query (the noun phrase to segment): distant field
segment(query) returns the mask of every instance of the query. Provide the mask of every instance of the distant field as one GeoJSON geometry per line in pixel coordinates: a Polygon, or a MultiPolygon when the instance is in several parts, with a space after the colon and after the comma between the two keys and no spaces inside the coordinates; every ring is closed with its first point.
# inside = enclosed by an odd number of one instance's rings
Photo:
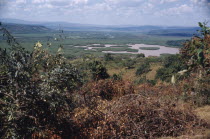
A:
{"type": "Polygon", "coordinates": [[[132,46],[126,45],[116,45],[114,46],[110,46],[113,47],[117,47],[124,48],[128,48],[132,46]]]}
{"type": "Polygon", "coordinates": [[[138,49],[145,50],[159,50],[161,48],[157,47],[141,47],[138,49]]]}
{"type": "Polygon", "coordinates": [[[123,48],[125,47],[119,48],[114,48],[111,47],[107,48],[97,48],[96,50],[100,52],[105,51],[121,51],[134,52],[138,52],[138,50],[137,49],[123,48]]]}
{"type": "Polygon", "coordinates": [[[88,47],[97,47],[95,48],[100,47],[105,47],[105,45],[100,45],[102,44],[98,45],[88,45],[88,47]]]}
{"type": "MultiPolygon", "coordinates": [[[[167,36],[149,35],[138,32],[111,32],[81,31],[72,31],[68,32],[65,32],[61,34],[57,32],[41,33],[35,33],[17,34],[13,34],[14,36],[20,44],[28,50],[31,51],[33,48],[34,44],[38,41],[39,41],[44,45],[42,46],[47,46],[48,41],[49,42],[53,45],[49,48],[52,52],[56,52],[60,44],[64,46],[64,54],[68,57],[79,57],[87,54],[87,55],[91,54],[101,56],[99,55],[104,55],[100,52],[103,51],[124,51],[135,52],[139,50],[136,50],[130,49],[128,45],[126,44],[140,44],[159,45],[171,47],[177,47],[178,43],[188,39],[191,37],[173,36],[167,36]],[[117,45],[107,49],[108,48],[103,48],[97,51],[91,51],[83,50],[86,48],[76,48],[73,46],[82,46],[91,45],[91,47],[104,47],[105,44],[110,44],[117,45]],[[100,44],[98,45],[92,45],[94,44],[100,44]],[[114,48],[117,47],[119,48],[114,48]]],[[[0,46],[1,48],[8,47],[8,46],[4,37],[3,39],[1,33],[0,36],[0,46]]]]}

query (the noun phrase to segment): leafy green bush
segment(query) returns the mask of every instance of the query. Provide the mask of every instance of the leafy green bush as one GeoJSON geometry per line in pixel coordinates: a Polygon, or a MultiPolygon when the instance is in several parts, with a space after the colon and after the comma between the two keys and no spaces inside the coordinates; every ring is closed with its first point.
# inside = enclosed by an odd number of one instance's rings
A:
{"type": "Polygon", "coordinates": [[[94,61],[89,63],[90,71],[92,75],[92,80],[97,80],[109,78],[109,76],[107,72],[107,70],[103,65],[102,63],[96,60],[94,60],[94,61]]]}
{"type": "Polygon", "coordinates": [[[71,120],[69,120],[71,116],[69,112],[73,111],[74,105],[72,101],[70,92],[71,92],[77,88],[82,84],[82,78],[79,71],[71,65],[70,65],[62,55],[62,48],[60,47],[55,55],[50,54],[47,50],[43,48],[42,44],[39,42],[35,44],[33,52],[26,51],[21,46],[7,30],[3,28],[0,28],[6,38],[7,36],[7,42],[11,47],[11,51],[0,49],[0,58],[1,56],[0,65],[0,113],[0,138],[31,138],[34,133],[43,133],[50,130],[52,133],[60,135],[62,137],[66,136],[71,137],[77,129],[71,120]]]}
{"type": "Polygon", "coordinates": [[[106,53],[105,55],[104,53],[104,60],[106,61],[110,61],[114,59],[110,53],[106,53]]]}
{"type": "Polygon", "coordinates": [[[201,28],[200,32],[202,37],[193,37],[191,40],[191,41],[186,42],[184,46],[181,50],[182,60],[188,65],[190,69],[195,71],[201,69],[203,69],[209,73],[210,73],[210,69],[209,71],[210,65],[210,50],[209,52],[210,44],[210,28],[206,26],[206,23],[200,23],[199,21],[199,25],[201,28]]]}
{"type": "Polygon", "coordinates": [[[119,74],[113,74],[111,78],[114,80],[122,80],[122,76],[119,74]]]}
{"type": "Polygon", "coordinates": [[[131,69],[135,67],[134,66],[136,62],[135,60],[128,58],[130,59],[125,59],[123,62],[123,66],[127,68],[127,69],[131,69]]]}
{"type": "Polygon", "coordinates": [[[151,70],[150,68],[150,64],[147,62],[143,64],[139,66],[139,67],[136,72],[136,74],[137,76],[147,73],[151,70]]]}
{"type": "Polygon", "coordinates": [[[157,80],[148,80],[144,77],[142,78],[141,78],[137,80],[134,81],[135,84],[142,84],[146,83],[152,86],[155,86],[157,82],[157,80]]]}
{"type": "Polygon", "coordinates": [[[138,54],[137,53],[136,58],[144,58],[146,56],[142,53],[138,54]]]}
{"type": "Polygon", "coordinates": [[[209,104],[210,102],[210,88],[209,84],[210,74],[210,29],[208,26],[207,28],[207,23],[200,23],[199,21],[199,26],[202,28],[198,31],[200,32],[200,36],[193,37],[190,41],[186,42],[181,50],[181,57],[183,62],[187,65],[188,69],[189,72],[190,70],[190,75],[191,79],[193,76],[193,81],[191,86],[190,86],[188,90],[185,88],[188,91],[194,92],[195,96],[190,99],[194,99],[194,103],[197,103],[198,105],[209,104]]]}
{"type": "Polygon", "coordinates": [[[156,79],[159,79],[163,81],[169,82],[172,76],[172,75],[176,74],[180,71],[186,69],[187,69],[187,67],[181,59],[179,55],[170,55],[172,56],[168,56],[164,58],[163,63],[163,68],[158,69],[156,75],[156,79]]]}

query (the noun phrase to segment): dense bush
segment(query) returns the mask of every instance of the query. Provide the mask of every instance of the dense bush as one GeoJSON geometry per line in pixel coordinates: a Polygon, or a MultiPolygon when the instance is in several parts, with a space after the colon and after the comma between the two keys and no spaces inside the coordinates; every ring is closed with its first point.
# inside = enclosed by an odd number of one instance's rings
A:
{"type": "Polygon", "coordinates": [[[149,62],[146,62],[141,65],[139,67],[136,72],[136,74],[137,76],[147,73],[151,70],[150,67],[150,66],[149,62]]]}
{"type": "Polygon", "coordinates": [[[210,45],[210,28],[206,26],[206,23],[199,23],[199,25],[201,28],[200,32],[202,37],[193,37],[191,40],[191,41],[186,42],[184,46],[181,50],[182,60],[186,61],[185,62],[189,67],[192,70],[204,69],[207,73],[210,73],[210,51],[209,53],[210,45]]]}
{"type": "Polygon", "coordinates": [[[200,28],[201,26],[200,34],[201,32],[200,37],[193,37],[190,41],[186,42],[184,46],[181,50],[182,61],[184,61],[187,66],[190,73],[190,77],[192,81],[192,83],[190,87],[184,89],[189,90],[190,90],[196,94],[195,99],[195,103],[201,102],[203,104],[209,104],[210,102],[210,88],[209,84],[210,80],[210,28],[206,26],[208,24],[204,23],[199,23],[200,28]]]}
{"type": "Polygon", "coordinates": [[[135,60],[131,59],[125,59],[123,62],[123,66],[127,68],[128,69],[134,68],[134,66],[136,62],[135,60]]]}
{"type": "Polygon", "coordinates": [[[139,54],[138,55],[137,53],[136,58],[144,58],[145,56],[145,54],[141,53],[139,54]]]}
{"type": "Polygon", "coordinates": [[[184,63],[180,56],[178,55],[170,55],[172,56],[168,56],[164,58],[163,64],[163,68],[161,68],[157,70],[156,79],[160,79],[160,80],[169,82],[172,76],[172,75],[176,74],[180,71],[186,69],[187,69],[187,67],[184,63]]]}
{"type": "Polygon", "coordinates": [[[63,58],[61,54],[61,46],[58,51],[57,54],[53,55],[43,48],[42,44],[39,42],[35,44],[33,52],[28,52],[23,49],[10,34],[6,29],[2,28],[3,33],[7,40],[8,43],[11,47],[11,51],[0,49],[0,55],[1,59],[0,68],[0,117],[0,138],[31,138],[32,135],[36,133],[44,133],[39,135],[39,138],[44,136],[47,130],[53,134],[57,134],[62,137],[74,135],[73,131],[76,131],[75,125],[70,119],[71,115],[70,113],[74,108],[70,93],[82,84],[82,79],[78,71],[63,58]]]}
{"type": "Polygon", "coordinates": [[[114,59],[110,53],[106,53],[105,55],[104,53],[104,60],[106,61],[110,61],[114,59]]]}
{"type": "Polygon", "coordinates": [[[84,96],[87,102],[91,102],[93,99],[98,97],[99,95],[102,99],[111,100],[115,97],[116,98],[117,98],[127,94],[131,94],[134,93],[134,87],[131,82],[127,81],[119,80],[107,79],[105,80],[101,80],[94,82],[89,83],[84,86],[81,90],[81,92],[84,96]]]}
{"type": "Polygon", "coordinates": [[[76,118],[80,125],[83,126],[83,135],[89,138],[151,138],[156,138],[164,136],[173,136],[175,137],[180,135],[192,128],[198,127],[204,123],[198,120],[195,115],[193,115],[191,111],[183,108],[182,111],[179,107],[172,103],[167,103],[161,102],[155,98],[147,98],[143,96],[133,94],[124,96],[113,102],[106,102],[102,105],[99,105],[96,110],[91,110],[85,109],[86,113],[77,113],[76,118]],[[92,124],[88,126],[87,123],[92,124]]]}
{"type": "Polygon", "coordinates": [[[100,61],[94,60],[94,61],[89,63],[90,71],[92,75],[92,80],[97,80],[109,78],[109,76],[107,72],[107,69],[105,67],[100,61]]]}

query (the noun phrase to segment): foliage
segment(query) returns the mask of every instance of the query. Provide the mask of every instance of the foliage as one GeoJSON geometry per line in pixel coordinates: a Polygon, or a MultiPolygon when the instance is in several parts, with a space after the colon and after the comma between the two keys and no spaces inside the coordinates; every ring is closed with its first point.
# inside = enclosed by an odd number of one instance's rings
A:
{"type": "Polygon", "coordinates": [[[114,80],[122,80],[122,76],[119,74],[113,74],[111,78],[114,80]]]}
{"type": "Polygon", "coordinates": [[[134,81],[135,84],[147,84],[153,86],[155,86],[157,82],[157,80],[148,80],[144,77],[143,77],[139,79],[134,81]]]}
{"type": "Polygon", "coordinates": [[[190,75],[191,79],[193,76],[193,82],[192,82],[190,87],[185,87],[186,92],[189,92],[189,90],[195,94],[195,95],[189,98],[194,99],[194,102],[199,105],[204,104],[209,104],[210,102],[210,89],[209,85],[210,73],[210,29],[208,26],[207,28],[207,23],[200,23],[199,21],[199,25],[201,28],[200,33],[201,33],[200,37],[193,37],[190,41],[186,42],[184,46],[181,51],[182,60],[183,60],[188,67],[188,70],[190,71],[190,75]]]}
{"type": "Polygon", "coordinates": [[[94,60],[94,61],[89,63],[90,70],[92,75],[92,80],[97,80],[109,78],[109,76],[107,72],[107,69],[104,67],[102,63],[96,60],[94,60]]]}
{"type": "Polygon", "coordinates": [[[191,41],[186,42],[184,48],[181,50],[182,58],[186,63],[189,67],[190,69],[195,71],[197,69],[205,69],[206,72],[210,73],[209,69],[210,65],[210,31],[209,27],[206,26],[206,23],[203,23],[203,24],[199,22],[199,26],[201,27],[201,31],[200,31],[202,36],[201,38],[199,37],[193,37],[191,40],[191,41]]]}
{"type": "Polygon", "coordinates": [[[140,57],[144,58],[146,56],[142,53],[139,54],[138,55],[137,53],[136,58],[142,58],[140,57]]]}
{"type": "Polygon", "coordinates": [[[177,74],[178,72],[187,68],[185,64],[179,55],[170,55],[172,56],[168,56],[164,58],[163,64],[163,68],[161,68],[157,70],[156,79],[159,79],[163,81],[169,82],[173,74],[177,74]]]}
{"type": "Polygon", "coordinates": [[[106,53],[105,55],[104,53],[104,59],[105,61],[109,61],[113,60],[113,58],[111,54],[110,53],[106,53]]]}
{"type": "Polygon", "coordinates": [[[125,59],[123,62],[123,66],[127,68],[128,69],[134,68],[134,66],[136,62],[135,60],[131,59],[125,59]]]}
{"type": "Polygon", "coordinates": [[[166,42],[167,45],[177,47],[182,48],[184,43],[187,41],[185,40],[171,40],[166,42]]]}
{"type": "Polygon", "coordinates": [[[139,47],[139,49],[144,50],[159,50],[161,48],[157,47],[139,47]]]}
{"type": "Polygon", "coordinates": [[[8,44],[12,47],[10,51],[1,49],[0,50],[1,63],[0,70],[0,118],[0,138],[31,138],[34,133],[43,133],[48,130],[63,137],[65,135],[72,136],[75,128],[73,122],[69,120],[70,116],[70,112],[73,108],[73,104],[70,93],[82,83],[82,79],[78,71],[72,66],[66,62],[65,58],[62,57],[61,50],[61,46],[55,55],[49,54],[46,48],[45,50],[39,41],[34,47],[34,51],[30,53],[23,48],[5,28],[0,28],[7,40],[8,44]]]}
{"type": "MultiPolygon", "coordinates": [[[[188,132],[193,133],[194,129],[201,128],[206,126],[205,122],[197,118],[191,110],[190,104],[202,105],[209,103],[209,93],[210,89],[209,85],[208,62],[208,48],[203,51],[203,64],[199,64],[199,60],[197,53],[191,52],[191,45],[185,48],[187,55],[181,55],[147,58],[137,58],[144,57],[143,53],[135,58],[130,55],[113,56],[113,60],[109,59],[111,55],[107,54],[107,60],[101,57],[97,59],[89,55],[85,55],[82,59],[67,60],[63,55],[63,50],[68,47],[60,45],[53,55],[48,49],[52,49],[50,45],[46,47],[40,42],[35,44],[32,52],[27,51],[21,47],[7,30],[1,28],[4,33],[4,37],[11,46],[10,50],[0,48],[0,138],[156,138],[168,136],[176,137],[188,132]],[[103,64],[103,60],[106,61],[106,66],[117,69],[128,67],[136,67],[136,65],[140,65],[136,72],[137,76],[146,75],[153,63],[158,63],[162,62],[163,68],[159,69],[157,73],[157,78],[163,80],[170,80],[171,75],[177,74],[174,77],[183,79],[174,85],[160,83],[158,80],[147,80],[140,77],[139,83],[145,83],[134,86],[132,82],[122,77],[123,73],[115,74],[109,78],[106,67],[103,64]],[[187,65],[192,56],[198,62],[189,69],[187,65]]],[[[200,42],[208,46],[210,39],[207,34],[198,40],[193,40],[197,47],[200,42]]],[[[125,71],[129,73],[134,71],[126,69],[125,71]]],[[[94,37],[102,37],[96,33],[94,37]]],[[[64,38],[63,42],[67,41],[64,38]]],[[[85,42],[91,44],[92,42],[85,42]]]]}
{"type": "Polygon", "coordinates": [[[136,71],[136,75],[138,76],[149,72],[151,69],[150,68],[150,64],[147,62],[146,62],[141,65],[139,67],[136,71]]]}
{"type": "Polygon", "coordinates": [[[199,22],[198,24],[201,29],[199,32],[202,34],[200,35],[206,36],[204,35],[210,34],[210,28],[208,26],[207,28],[207,23],[209,22],[202,22],[204,23],[199,22]]]}

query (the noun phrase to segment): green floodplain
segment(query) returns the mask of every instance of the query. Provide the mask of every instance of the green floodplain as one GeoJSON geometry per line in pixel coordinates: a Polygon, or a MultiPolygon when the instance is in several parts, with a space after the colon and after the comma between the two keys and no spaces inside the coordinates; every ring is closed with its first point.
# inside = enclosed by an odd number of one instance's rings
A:
{"type": "MultiPolygon", "coordinates": [[[[127,44],[140,44],[157,45],[180,48],[183,42],[190,39],[192,37],[184,36],[177,36],[179,35],[173,36],[167,35],[163,36],[158,34],[152,35],[140,32],[118,32],[96,31],[65,31],[62,33],[58,31],[52,31],[54,32],[42,33],[44,32],[38,33],[13,33],[14,36],[21,45],[25,48],[30,51],[33,49],[35,43],[40,42],[47,48],[49,46],[46,44],[51,44],[50,51],[55,52],[57,51],[59,46],[62,45],[64,49],[64,55],[69,58],[73,58],[91,54],[92,55],[99,56],[103,55],[102,51],[121,51],[134,52],[138,52],[138,50],[131,49],[127,44]],[[85,50],[85,47],[74,47],[77,46],[88,46],[88,45],[92,47],[96,47],[95,51],[89,50],[85,50]],[[116,45],[109,48],[96,48],[99,47],[103,47],[107,44],[116,45]],[[92,45],[97,44],[99,45],[92,45]]],[[[1,47],[8,47],[6,42],[3,37],[0,43],[1,47]]],[[[147,50],[159,50],[156,48],[147,48],[147,50]]],[[[144,49],[146,48],[141,48],[144,49]]]]}

